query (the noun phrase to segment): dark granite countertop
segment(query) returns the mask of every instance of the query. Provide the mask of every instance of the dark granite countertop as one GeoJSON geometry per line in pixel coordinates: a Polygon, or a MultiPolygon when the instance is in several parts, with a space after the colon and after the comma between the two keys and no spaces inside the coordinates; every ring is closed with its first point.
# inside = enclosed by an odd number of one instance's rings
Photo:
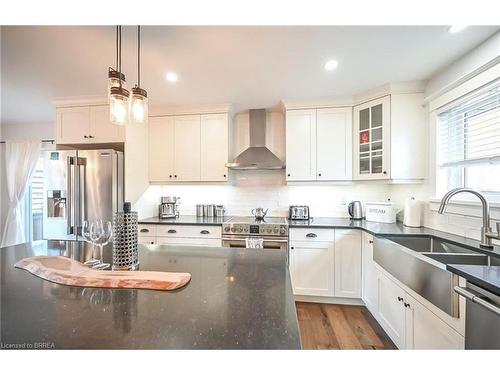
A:
{"type": "MultiPolygon", "coordinates": [[[[14,267],[17,260],[34,255],[63,255],[82,261],[89,257],[88,244],[68,241],[39,241],[31,244],[24,244],[0,249],[1,283],[1,322],[0,341],[3,345],[43,343],[55,348],[174,349],[202,348],[207,349],[300,349],[300,337],[291,283],[284,252],[278,250],[258,251],[241,249],[193,247],[139,246],[140,270],[191,272],[193,280],[184,288],[169,292],[159,291],[70,287],[49,282],[14,267]]],[[[105,260],[109,260],[111,250],[108,246],[105,250],[105,260]]]]}
{"type": "Polygon", "coordinates": [[[158,224],[181,225],[208,225],[221,226],[224,222],[228,220],[228,217],[198,217],[194,215],[181,215],[175,218],[166,219],[162,219],[157,216],[148,218],[140,219],[138,224],[158,224]]]}
{"type": "Polygon", "coordinates": [[[494,256],[500,258],[500,246],[495,245],[493,250],[481,248],[479,241],[461,236],[424,227],[417,228],[407,227],[400,223],[387,224],[383,223],[372,222],[364,220],[353,220],[349,218],[319,218],[313,218],[309,221],[295,221],[289,220],[289,226],[292,228],[308,227],[315,228],[331,228],[358,229],[363,230],[373,235],[378,236],[432,236],[441,238],[451,242],[485,254],[494,256]]]}
{"type": "Polygon", "coordinates": [[[447,265],[447,270],[465,278],[466,280],[495,294],[500,296],[500,266],[465,265],[447,265]]]}

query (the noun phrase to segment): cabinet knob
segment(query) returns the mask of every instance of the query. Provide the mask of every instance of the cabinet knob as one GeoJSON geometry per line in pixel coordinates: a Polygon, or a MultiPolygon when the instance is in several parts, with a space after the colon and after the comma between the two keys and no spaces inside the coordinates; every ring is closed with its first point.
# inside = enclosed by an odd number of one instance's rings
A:
{"type": "Polygon", "coordinates": [[[86,135],[84,135],[84,137],[85,139],[90,138],[86,135]]]}
{"type": "Polygon", "coordinates": [[[174,178],[177,178],[177,175],[174,175],[174,178]]]}
{"type": "Polygon", "coordinates": [[[373,240],[369,240],[369,243],[372,244],[375,242],[373,240]]]}
{"type": "Polygon", "coordinates": [[[398,296],[397,298],[399,302],[400,300],[400,302],[403,301],[403,298],[398,296]]]}
{"type": "Polygon", "coordinates": [[[170,175],[169,174],[169,178],[172,178],[174,176],[170,175]]]}
{"type": "Polygon", "coordinates": [[[91,135],[90,134],[88,138],[93,138],[95,137],[91,135]]]}
{"type": "Polygon", "coordinates": [[[287,174],[288,177],[290,177],[290,174],[287,174]]]}
{"type": "Polygon", "coordinates": [[[410,304],[405,302],[404,305],[406,308],[410,307],[410,304]]]}
{"type": "Polygon", "coordinates": [[[387,173],[387,171],[382,171],[384,172],[382,173],[386,175],[387,173]]]}
{"type": "Polygon", "coordinates": [[[295,250],[294,249],[293,245],[292,247],[290,247],[291,250],[295,250]]]}
{"type": "Polygon", "coordinates": [[[318,176],[321,176],[323,174],[319,173],[318,176]]]}
{"type": "Polygon", "coordinates": [[[224,174],[223,177],[226,177],[226,174],[224,174]]]}

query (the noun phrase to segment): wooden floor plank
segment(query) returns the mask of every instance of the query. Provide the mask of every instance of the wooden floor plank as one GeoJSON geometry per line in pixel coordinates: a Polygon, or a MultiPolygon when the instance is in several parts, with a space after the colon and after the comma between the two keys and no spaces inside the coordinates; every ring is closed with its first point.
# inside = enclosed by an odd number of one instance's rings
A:
{"type": "Polygon", "coordinates": [[[313,303],[297,302],[296,306],[303,349],[365,349],[367,350],[392,349],[396,348],[392,342],[385,333],[378,323],[364,306],[334,305],[313,303]]]}

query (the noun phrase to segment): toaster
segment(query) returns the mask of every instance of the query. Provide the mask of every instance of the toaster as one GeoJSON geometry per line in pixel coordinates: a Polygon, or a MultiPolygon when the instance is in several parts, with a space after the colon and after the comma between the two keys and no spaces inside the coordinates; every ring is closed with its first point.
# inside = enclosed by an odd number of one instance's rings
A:
{"type": "Polygon", "coordinates": [[[289,206],[289,217],[287,217],[291,220],[308,220],[310,219],[310,215],[309,208],[308,206],[289,206]]]}

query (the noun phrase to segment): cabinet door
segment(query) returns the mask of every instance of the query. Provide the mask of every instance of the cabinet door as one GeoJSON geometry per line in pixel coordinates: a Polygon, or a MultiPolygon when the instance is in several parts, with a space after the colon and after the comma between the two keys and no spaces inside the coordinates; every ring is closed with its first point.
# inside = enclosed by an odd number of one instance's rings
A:
{"type": "Polygon", "coordinates": [[[317,141],[317,180],[352,180],[352,107],[347,108],[335,108],[317,109],[317,116],[316,137],[317,141]]]}
{"type": "Polygon", "coordinates": [[[286,116],[286,172],[288,181],[299,181],[316,180],[316,110],[288,110],[286,116]]]}
{"type": "Polygon", "coordinates": [[[335,269],[335,297],[357,298],[361,297],[361,236],[360,230],[349,230],[335,229],[335,247],[334,251],[335,255],[334,259],[335,269]]]}
{"type": "Polygon", "coordinates": [[[353,132],[354,178],[359,180],[378,179],[390,179],[390,96],[386,96],[354,107],[354,130],[353,132]]]}
{"type": "Polygon", "coordinates": [[[378,310],[378,286],[377,273],[373,259],[373,236],[363,231],[362,238],[362,278],[363,282],[362,289],[362,298],[365,304],[372,314],[377,314],[378,310]]]}
{"type": "Polygon", "coordinates": [[[156,237],[150,236],[138,236],[138,243],[141,244],[156,244],[156,237]]]}
{"type": "Polygon", "coordinates": [[[227,169],[225,165],[228,160],[228,118],[227,114],[210,114],[201,116],[201,181],[227,181],[227,169]]]}
{"type": "Polygon", "coordinates": [[[189,115],[185,116],[175,116],[174,121],[174,181],[200,181],[201,175],[200,171],[201,165],[200,140],[201,136],[200,131],[200,115],[189,115]]]}
{"type": "Polygon", "coordinates": [[[298,241],[290,243],[290,269],[293,291],[295,295],[325,296],[334,297],[334,242],[319,242],[311,243],[298,241]]]}
{"type": "Polygon", "coordinates": [[[108,143],[125,142],[125,127],[113,124],[109,120],[109,106],[105,105],[106,106],[94,106],[90,107],[90,113],[91,117],[90,126],[90,143],[108,143]]]}
{"type": "Polygon", "coordinates": [[[86,106],[81,107],[61,108],[57,109],[57,127],[56,144],[76,144],[89,143],[90,141],[89,134],[90,136],[90,107],[86,106]]]}
{"type": "Polygon", "coordinates": [[[149,180],[152,182],[159,182],[174,181],[174,119],[171,115],[164,117],[151,117],[149,120],[149,180]]]}
{"type": "Polygon", "coordinates": [[[407,293],[405,300],[406,304],[406,349],[448,349],[453,350],[464,349],[464,337],[457,332],[444,322],[437,316],[407,293]]]}
{"type": "Polygon", "coordinates": [[[379,322],[385,331],[399,349],[405,349],[405,319],[406,309],[404,305],[405,292],[391,280],[380,272],[378,272],[378,279],[379,283],[378,287],[379,293],[378,312],[379,322]]]}

